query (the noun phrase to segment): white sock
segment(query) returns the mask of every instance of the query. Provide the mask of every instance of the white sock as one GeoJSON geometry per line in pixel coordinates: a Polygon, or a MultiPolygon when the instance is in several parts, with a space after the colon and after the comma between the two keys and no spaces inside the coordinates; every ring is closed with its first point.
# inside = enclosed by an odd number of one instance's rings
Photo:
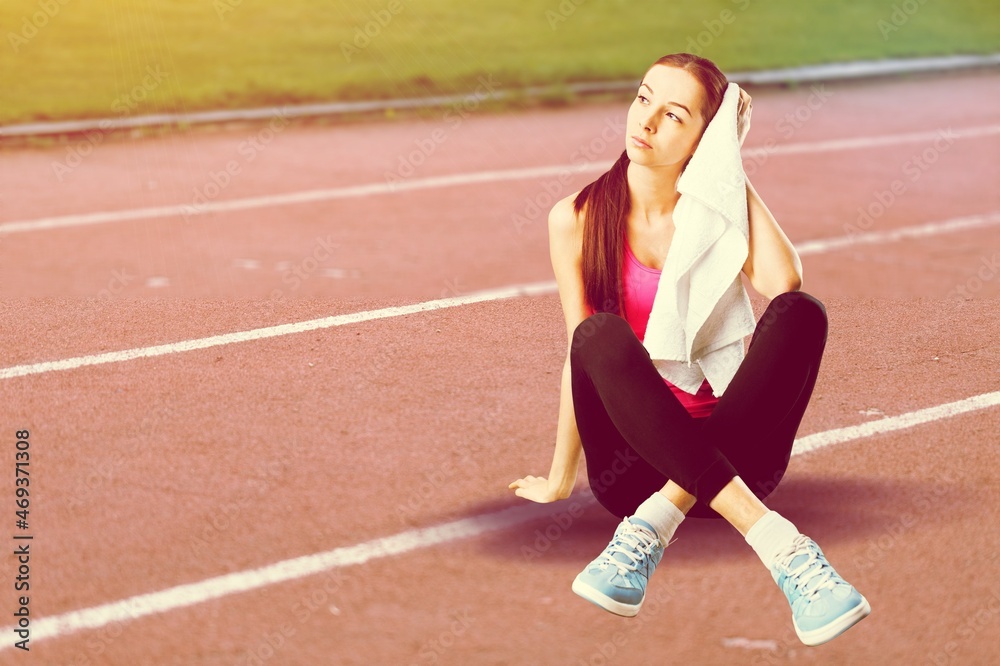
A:
{"type": "Polygon", "coordinates": [[[790,545],[800,533],[795,525],[775,511],[771,510],[759,519],[748,531],[745,538],[747,542],[753,549],[766,567],[770,568],[776,560],[779,553],[790,545]]]}
{"type": "Polygon", "coordinates": [[[668,544],[677,528],[686,516],[679,509],[663,495],[658,492],[655,492],[637,508],[633,516],[641,519],[650,524],[655,530],[664,547],[668,544]]]}

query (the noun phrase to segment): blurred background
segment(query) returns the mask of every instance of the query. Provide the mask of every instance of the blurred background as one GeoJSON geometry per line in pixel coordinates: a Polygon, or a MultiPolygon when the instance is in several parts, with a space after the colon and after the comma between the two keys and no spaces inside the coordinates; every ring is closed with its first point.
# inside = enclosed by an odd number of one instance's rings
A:
{"type": "Polygon", "coordinates": [[[213,0],[130,1],[6,0],[0,8],[0,20],[7,43],[1,60],[0,124],[202,110],[243,108],[325,101],[387,99],[473,91],[482,75],[492,75],[511,90],[538,84],[637,79],[648,64],[665,53],[688,51],[707,56],[727,72],[895,57],[992,53],[998,47],[997,5],[989,0],[882,2],[865,1],[725,0],[662,3],[584,0],[462,3],[451,0],[417,0],[336,2],[213,0]],[[148,89],[126,100],[138,85],[148,89]]]}
{"type": "MultiPolygon", "coordinates": [[[[666,3],[554,1],[458,3],[450,0],[345,2],[246,2],[235,0],[118,1],[9,0],[0,6],[5,46],[0,52],[0,261],[5,295],[72,296],[119,295],[266,297],[291,285],[296,295],[419,297],[494,285],[487,274],[445,274],[433,262],[419,268],[432,278],[419,289],[398,265],[373,270],[372,261],[419,262],[389,229],[407,213],[411,230],[428,206],[379,196],[367,208],[388,235],[351,230],[357,214],[335,204],[340,196],[362,201],[359,192],[326,192],[322,210],[284,209],[318,222],[301,238],[244,227],[256,240],[222,239],[206,221],[232,222],[233,216],[215,217],[219,204],[256,195],[388,185],[469,168],[467,140],[495,168],[525,164],[519,155],[529,135],[539,164],[588,163],[592,168],[559,184],[563,197],[595,177],[595,165],[614,160],[619,147],[607,144],[573,159],[571,147],[588,143],[583,137],[524,129],[518,112],[569,109],[604,103],[592,130],[621,121],[644,68],[664,53],[687,51],[710,58],[730,75],[832,63],[994,53],[1000,44],[997,4],[988,0],[946,2],[817,2],[729,0],[666,3]],[[98,235],[61,235],[60,243],[82,243],[96,254],[91,258],[30,246],[26,230],[83,225],[98,235]],[[322,280],[305,280],[288,272],[314,253],[329,253],[331,242],[341,246],[337,259],[323,260],[322,280]],[[326,247],[316,247],[320,230],[331,235],[326,247]],[[331,126],[334,131],[309,134],[308,126],[331,126]],[[185,224],[163,223],[179,212],[185,224]],[[102,225],[116,220],[113,233],[102,225]]],[[[524,223],[546,213],[519,194],[495,199],[481,213],[486,227],[515,227],[517,243],[472,244],[499,262],[520,262],[528,251],[545,271],[543,225],[524,223]]],[[[809,94],[806,80],[771,77],[772,87],[798,87],[809,94]]],[[[758,126],[770,121],[758,103],[758,126]]],[[[278,214],[267,206],[256,209],[265,217],[278,214]]],[[[983,89],[983,99],[995,99],[996,90],[983,89]]],[[[536,269],[524,279],[545,279],[536,269]]]]}

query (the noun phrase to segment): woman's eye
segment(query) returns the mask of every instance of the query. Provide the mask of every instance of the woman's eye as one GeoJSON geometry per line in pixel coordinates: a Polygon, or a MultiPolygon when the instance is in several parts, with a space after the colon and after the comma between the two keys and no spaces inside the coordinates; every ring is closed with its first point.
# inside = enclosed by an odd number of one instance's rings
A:
{"type": "Polygon", "coordinates": [[[668,118],[669,117],[672,117],[675,121],[680,122],[680,118],[674,114],[672,113],[667,113],[668,118]]]}
{"type": "Polygon", "coordinates": [[[646,101],[646,98],[641,94],[640,93],[637,97],[637,99],[644,101],[646,101]]]}

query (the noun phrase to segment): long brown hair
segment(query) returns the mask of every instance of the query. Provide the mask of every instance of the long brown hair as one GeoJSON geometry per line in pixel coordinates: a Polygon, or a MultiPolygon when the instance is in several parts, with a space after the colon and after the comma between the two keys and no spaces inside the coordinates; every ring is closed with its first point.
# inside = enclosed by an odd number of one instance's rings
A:
{"type": "MultiPolygon", "coordinates": [[[[624,316],[623,305],[622,271],[624,258],[624,238],[630,206],[627,171],[630,160],[624,150],[621,155],[610,169],[580,191],[574,202],[574,208],[578,215],[587,203],[584,221],[582,269],[585,296],[588,304],[595,313],[604,311],[624,316]]],[[[720,106],[729,81],[712,61],[689,53],[677,53],[660,57],[647,71],[656,65],[666,65],[685,69],[701,83],[705,93],[705,102],[702,113],[706,128],[720,106]]]]}

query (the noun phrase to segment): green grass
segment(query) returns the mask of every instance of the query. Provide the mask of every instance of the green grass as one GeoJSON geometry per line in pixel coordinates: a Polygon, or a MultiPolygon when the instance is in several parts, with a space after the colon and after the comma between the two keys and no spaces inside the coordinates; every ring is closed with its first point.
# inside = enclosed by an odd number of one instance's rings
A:
{"type": "Polygon", "coordinates": [[[4,0],[0,5],[0,124],[47,120],[325,101],[405,97],[473,90],[480,76],[491,75],[505,90],[535,84],[638,79],[649,64],[664,53],[691,50],[691,38],[703,37],[699,52],[728,72],[841,61],[963,53],[988,53],[1000,50],[1000,4],[993,0],[808,0],[724,0],[653,2],[649,0],[476,0],[397,0],[402,10],[348,61],[341,50],[372,17],[370,11],[387,8],[389,0],[338,2],[307,0],[4,0]],[[60,9],[25,42],[24,20],[41,14],[43,4],[60,9]],[[890,26],[893,7],[919,8],[884,39],[878,21],[890,26]],[[717,20],[725,9],[735,18],[713,37],[703,22],[717,20]],[[163,80],[143,82],[150,69],[165,73],[163,80]],[[559,7],[575,8],[563,18],[559,7]],[[549,25],[552,15],[566,20],[549,25]]]}

